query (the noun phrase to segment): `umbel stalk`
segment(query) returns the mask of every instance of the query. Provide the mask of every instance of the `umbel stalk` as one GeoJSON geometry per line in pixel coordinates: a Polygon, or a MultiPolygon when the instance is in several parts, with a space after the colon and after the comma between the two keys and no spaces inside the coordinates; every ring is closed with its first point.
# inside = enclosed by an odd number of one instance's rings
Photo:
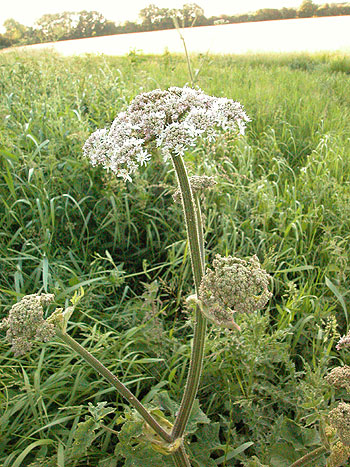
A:
{"type": "MultiPolygon", "coordinates": [[[[202,231],[202,225],[197,225],[202,219],[197,211],[185,165],[180,155],[172,158],[180,189],[190,250],[191,260],[196,293],[198,293],[200,284],[204,273],[204,257],[202,261],[202,252],[204,251],[202,231]]],[[[174,439],[181,437],[184,433],[188,422],[197,392],[202,369],[206,328],[206,320],[197,305],[195,315],[194,334],[189,372],[181,404],[173,427],[172,434],[174,439]]],[[[199,203],[197,208],[199,210],[199,203]]]]}

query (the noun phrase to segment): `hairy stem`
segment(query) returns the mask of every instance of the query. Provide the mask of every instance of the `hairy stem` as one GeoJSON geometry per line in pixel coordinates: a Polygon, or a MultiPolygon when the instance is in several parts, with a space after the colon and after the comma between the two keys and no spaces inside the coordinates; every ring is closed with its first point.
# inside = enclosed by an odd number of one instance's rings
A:
{"type": "MultiPolygon", "coordinates": [[[[204,270],[201,251],[203,252],[204,248],[201,244],[203,237],[200,233],[203,227],[197,223],[202,221],[200,215],[198,215],[185,165],[181,156],[174,156],[172,159],[176,172],[180,189],[190,249],[191,260],[196,292],[198,293],[204,270]]],[[[206,319],[197,306],[196,310],[194,334],[189,372],[181,404],[173,427],[172,434],[174,439],[182,437],[189,419],[197,392],[202,369],[206,328],[206,319]]]]}
{"type": "Polygon", "coordinates": [[[165,431],[137,398],[133,395],[129,389],[98,360],[83,347],[74,339],[69,335],[56,327],[56,335],[76,352],[93,368],[111,383],[124,398],[128,401],[159,436],[168,443],[172,442],[174,438],[169,433],[165,431]]]}
{"type": "Polygon", "coordinates": [[[316,460],[322,455],[328,451],[328,449],[324,446],[322,446],[307,454],[293,463],[290,467],[300,467],[310,465],[315,465],[314,462],[316,460]]]}
{"type": "Polygon", "coordinates": [[[189,460],[184,447],[182,444],[179,449],[173,454],[173,459],[176,467],[191,467],[189,460]]]}
{"type": "Polygon", "coordinates": [[[202,216],[201,212],[199,195],[197,194],[198,193],[194,194],[194,197],[196,208],[197,225],[198,229],[198,235],[200,247],[200,251],[203,268],[203,272],[204,271],[205,265],[205,261],[204,240],[204,236],[203,227],[202,216]]]}

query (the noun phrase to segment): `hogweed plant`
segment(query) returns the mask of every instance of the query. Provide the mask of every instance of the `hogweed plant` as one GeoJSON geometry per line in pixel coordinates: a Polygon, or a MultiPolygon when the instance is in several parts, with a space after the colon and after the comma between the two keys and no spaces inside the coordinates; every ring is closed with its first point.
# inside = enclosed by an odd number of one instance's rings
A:
{"type": "MultiPolygon", "coordinates": [[[[2,327],[7,330],[7,337],[16,355],[22,355],[31,349],[34,341],[47,341],[56,335],[98,372],[129,402],[135,412],[137,427],[134,446],[141,442],[150,444],[154,450],[171,457],[177,467],[191,466],[184,441],[186,435],[189,431],[188,424],[195,402],[202,369],[207,320],[220,327],[239,330],[234,318],[237,313],[252,313],[264,307],[272,295],[269,289],[270,277],[260,266],[258,258],[254,256],[248,261],[230,256],[224,257],[217,255],[211,268],[205,268],[204,240],[200,201],[203,192],[216,184],[212,177],[200,176],[189,177],[183,159],[187,151],[194,147],[199,138],[214,141],[221,131],[232,132],[238,135],[244,133],[246,123],[250,121],[241,104],[230,99],[213,97],[205,94],[201,89],[172,87],[167,90],[156,90],[138,95],[124,112],[119,113],[109,128],[95,131],[84,144],[83,153],[94,166],[99,165],[126,181],[131,182],[136,171],[151,162],[152,156],[161,153],[165,163],[171,162],[176,172],[178,187],[173,199],[182,203],[189,245],[195,292],[186,300],[194,314],[194,335],[188,375],[181,403],[174,413],[174,423],[167,420],[159,410],[146,408],[115,375],[67,333],[67,324],[78,298],[73,299],[73,306],[64,310],[58,308],[44,321],[44,307],[55,299],[49,294],[26,296],[11,308],[9,316],[3,320],[2,327]]],[[[111,411],[102,405],[90,409],[95,421],[88,421],[79,430],[86,435],[96,428],[105,414],[111,411]],[[95,423],[94,428],[87,428],[88,423],[95,423]]],[[[125,434],[122,429],[119,438],[120,445],[125,434]]]]}
{"type": "MultiPolygon", "coordinates": [[[[323,444],[322,446],[315,449],[293,463],[290,467],[315,466],[317,462],[326,455],[326,467],[342,467],[347,465],[350,458],[350,405],[348,402],[340,401],[337,406],[330,410],[328,414],[320,419],[320,438],[323,444]]],[[[345,390],[347,394],[347,401],[350,394],[350,366],[345,365],[333,368],[325,377],[326,382],[337,392],[345,390]]],[[[347,335],[341,337],[336,346],[336,350],[346,350],[350,349],[350,330],[347,335]]]]}

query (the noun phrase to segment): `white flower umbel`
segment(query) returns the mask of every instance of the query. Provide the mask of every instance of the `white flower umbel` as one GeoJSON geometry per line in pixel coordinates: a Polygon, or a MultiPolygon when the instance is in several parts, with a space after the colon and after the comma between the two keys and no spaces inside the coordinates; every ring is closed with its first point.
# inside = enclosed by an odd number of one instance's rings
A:
{"type": "Polygon", "coordinates": [[[220,131],[228,130],[243,134],[245,129],[246,122],[250,121],[241,104],[230,99],[213,97],[205,94],[202,90],[185,87],[172,87],[167,90],[156,90],[138,95],[124,112],[119,113],[109,129],[98,129],[87,140],[83,149],[84,155],[90,159],[92,165],[100,165],[112,171],[119,177],[131,181],[131,176],[139,167],[148,163],[151,157],[152,148],[159,147],[165,161],[172,156],[183,155],[188,148],[193,147],[199,137],[213,142],[220,131]]]}

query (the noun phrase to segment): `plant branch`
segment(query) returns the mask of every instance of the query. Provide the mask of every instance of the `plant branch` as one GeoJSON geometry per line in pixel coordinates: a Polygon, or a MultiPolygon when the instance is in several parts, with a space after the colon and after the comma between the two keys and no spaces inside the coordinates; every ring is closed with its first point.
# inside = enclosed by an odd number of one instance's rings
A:
{"type": "Polygon", "coordinates": [[[178,450],[173,454],[173,459],[176,466],[177,467],[191,467],[187,454],[183,445],[183,443],[178,450]]]}
{"type": "Polygon", "coordinates": [[[173,438],[169,433],[165,431],[137,398],[133,395],[129,389],[98,360],[83,347],[78,342],[65,332],[64,332],[56,326],[56,335],[76,352],[93,368],[113,385],[117,390],[135,409],[143,418],[150,427],[164,440],[168,443],[173,442],[173,438]]]}
{"type": "MultiPolygon", "coordinates": [[[[309,465],[312,462],[316,460],[322,455],[328,451],[328,449],[324,446],[322,446],[307,454],[293,463],[290,467],[300,467],[309,465]]],[[[315,465],[314,463],[311,465],[315,465]]]]}

